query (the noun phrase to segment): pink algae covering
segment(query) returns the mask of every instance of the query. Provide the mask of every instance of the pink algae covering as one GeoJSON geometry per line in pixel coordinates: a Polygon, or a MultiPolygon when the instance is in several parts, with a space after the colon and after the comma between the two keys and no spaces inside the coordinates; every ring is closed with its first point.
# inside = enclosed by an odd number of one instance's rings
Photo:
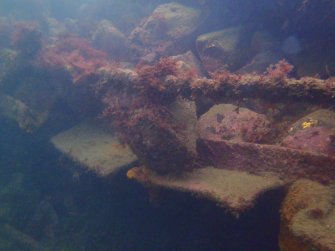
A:
{"type": "Polygon", "coordinates": [[[216,141],[202,139],[198,141],[198,149],[204,159],[217,168],[245,171],[257,174],[261,174],[265,172],[271,172],[288,182],[300,178],[306,178],[326,184],[335,181],[335,158],[327,155],[307,152],[274,145],[256,144],[242,142],[216,141]]]}
{"type": "Polygon", "coordinates": [[[299,149],[311,152],[332,155],[330,156],[335,156],[335,128],[328,128],[319,126],[317,127],[312,127],[297,131],[292,135],[287,136],[282,142],[283,146],[292,148],[299,149]]]}
{"type": "Polygon", "coordinates": [[[43,50],[40,56],[40,63],[46,66],[57,69],[58,68],[62,68],[66,70],[71,74],[72,80],[75,84],[84,82],[88,78],[98,74],[100,68],[108,65],[107,55],[103,52],[99,50],[93,48],[88,41],[83,38],[72,36],[64,36],[57,39],[56,43],[48,47],[43,50]]]}
{"type": "Polygon", "coordinates": [[[267,118],[263,115],[250,110],[246,108],[240,108],[236,106],[228,104],[214,105],[208,112],[201,116],[197,125],[198,133],[200,137],[212,140],[226,140],[243,141],[256,143],[265,141],[271,130],[271,124],[267,118]]]}

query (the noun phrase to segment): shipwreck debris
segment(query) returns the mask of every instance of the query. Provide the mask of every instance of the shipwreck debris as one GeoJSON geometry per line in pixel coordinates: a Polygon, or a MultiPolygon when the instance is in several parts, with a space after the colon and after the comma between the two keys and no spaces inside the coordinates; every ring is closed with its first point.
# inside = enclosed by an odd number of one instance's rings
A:
{"type": "Polygon", "coordinates": [[[120,142],[117,137],[105,130],[100,126],[93,122],[84,122],[64,132],[59,133],[50,140],[57,149],[82,165],[89,170],[94,172],[103,177],[112,175],[119,170],[132,165],[137,159],[133,152],[125,145],[120,142]]]}
{"type": "Polygon", "coordinates": [[[143,167],[136,167],[129,170],[127,174],[128,178],[136,179],[137,180],[145,185],[151,185],[179,191],[189,192],[195,195],[209,199],[228,210],[236,216],[253,207],[258,198],[267,191],[277,189],[283,185],[283,181],[279,178],[275,176],[265,174],[261,175],[254,175],[247,172],[221,169],[207,166],[209,167],[197,168],[180,176],[164,176],[158,175],[143,167]]]}

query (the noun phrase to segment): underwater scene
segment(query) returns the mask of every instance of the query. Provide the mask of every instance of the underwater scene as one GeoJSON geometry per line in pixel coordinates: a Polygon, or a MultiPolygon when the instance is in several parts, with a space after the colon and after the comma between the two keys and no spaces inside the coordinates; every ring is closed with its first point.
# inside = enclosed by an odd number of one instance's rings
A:
{"type": "Polygon", "coordinates": [[[0,0],[0,251],[335,251],[335,0],[102,0],[0,0]]]}

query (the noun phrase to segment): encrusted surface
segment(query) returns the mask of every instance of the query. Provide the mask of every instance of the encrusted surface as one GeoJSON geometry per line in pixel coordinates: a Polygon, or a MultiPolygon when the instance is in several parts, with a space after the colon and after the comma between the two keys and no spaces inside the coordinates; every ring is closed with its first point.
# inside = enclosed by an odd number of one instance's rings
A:
{"type": "Polygon", "coordinates": [[[202,155],[213,165],[218,168],[229,169],[244,171],[255,173],[270,172],[276,173],[279,176],[287,181],[291,181],[300,178],[306,178],[325,183],[332,182],[335,178],[335,158],[322,154],[318,154],[272,145],[265,145],[240,142],[218,141],[200,140],[198,146],[202,155]]]}
{"type": "Polygon", "coordinates": [[[209,167],[195,169],[191,172],[186,173],[182,176],[175,177],[167,176],[162,176],[154,174],[143,168],[132,168],[127,174],[129,178],[134,178],[143,183],[159,186],[171,189],[194,193],[203,197],[208,198],[227,208],[233,213],[238,214],[252,207],[259,196],[267,191],[281,186],[284,183],[278,178],[271,175],[262,175],[264,176],[253,175],[246,172],[226,170],[209,167]]]}
{"type": "Polygon", "coordinates": [[[316,183],[309,180],[299,180],[292,185],[282,205],[281,212],[281,225],[280,242],[281,250],[290,251],[320,250],[325,251],[330,251],[335,250],[335,192],[334,188],[316,183]]]}

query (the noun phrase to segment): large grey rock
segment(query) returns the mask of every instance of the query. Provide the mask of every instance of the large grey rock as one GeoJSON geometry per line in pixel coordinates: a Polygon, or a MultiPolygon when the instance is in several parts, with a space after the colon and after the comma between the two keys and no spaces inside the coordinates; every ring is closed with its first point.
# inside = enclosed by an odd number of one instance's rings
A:
{"type": "Polygon", "coordinates": [[[116,27],[108,20],[102,20],[98,25],[97,29],[93,32],[92,37],[93,44],[98,48],[107,52],[112,59],[117,61],[124,60],[129,56],[129,49],[127,46],[127,40],[125,35],[116,27]]]}
{"type": "Polygon", "coordinates": [[[248,42],[248,37],[245,33],[241,27],[234,27],[222,30],[204,34],[198,37],[196,41],[196,46],[201,60],[203,64],[205,69],[209,72],[214,72],[218,70],[225,70],[234,71],[238,69],[245,64],[247,58],[249,53],[249,48],[247,48],[248,42]]]}
{"type": "Polygon", "coordinates": [[[181,41],[194,32],[202,21],[201,10],[182,5],[178,3],[173,2],[171,3],[159,5],[150,16],[143,20],[139,26],[133,30],[129,38],[132,42],[132,46],[138,50],[143,55],[149,52],[153,52],[162,55],[181,53],[183,48],[181,41]]]}
{"type": "Polygon", "coordinates": [[[38,112],[32,109],[21,101],[10,96],[0,93],[0,115],[13,120],[17,122],[20,127],[24,130],[28,132],[32,131],[40,126],[44,123],[48,116],[48,112],[38,112]]]}

